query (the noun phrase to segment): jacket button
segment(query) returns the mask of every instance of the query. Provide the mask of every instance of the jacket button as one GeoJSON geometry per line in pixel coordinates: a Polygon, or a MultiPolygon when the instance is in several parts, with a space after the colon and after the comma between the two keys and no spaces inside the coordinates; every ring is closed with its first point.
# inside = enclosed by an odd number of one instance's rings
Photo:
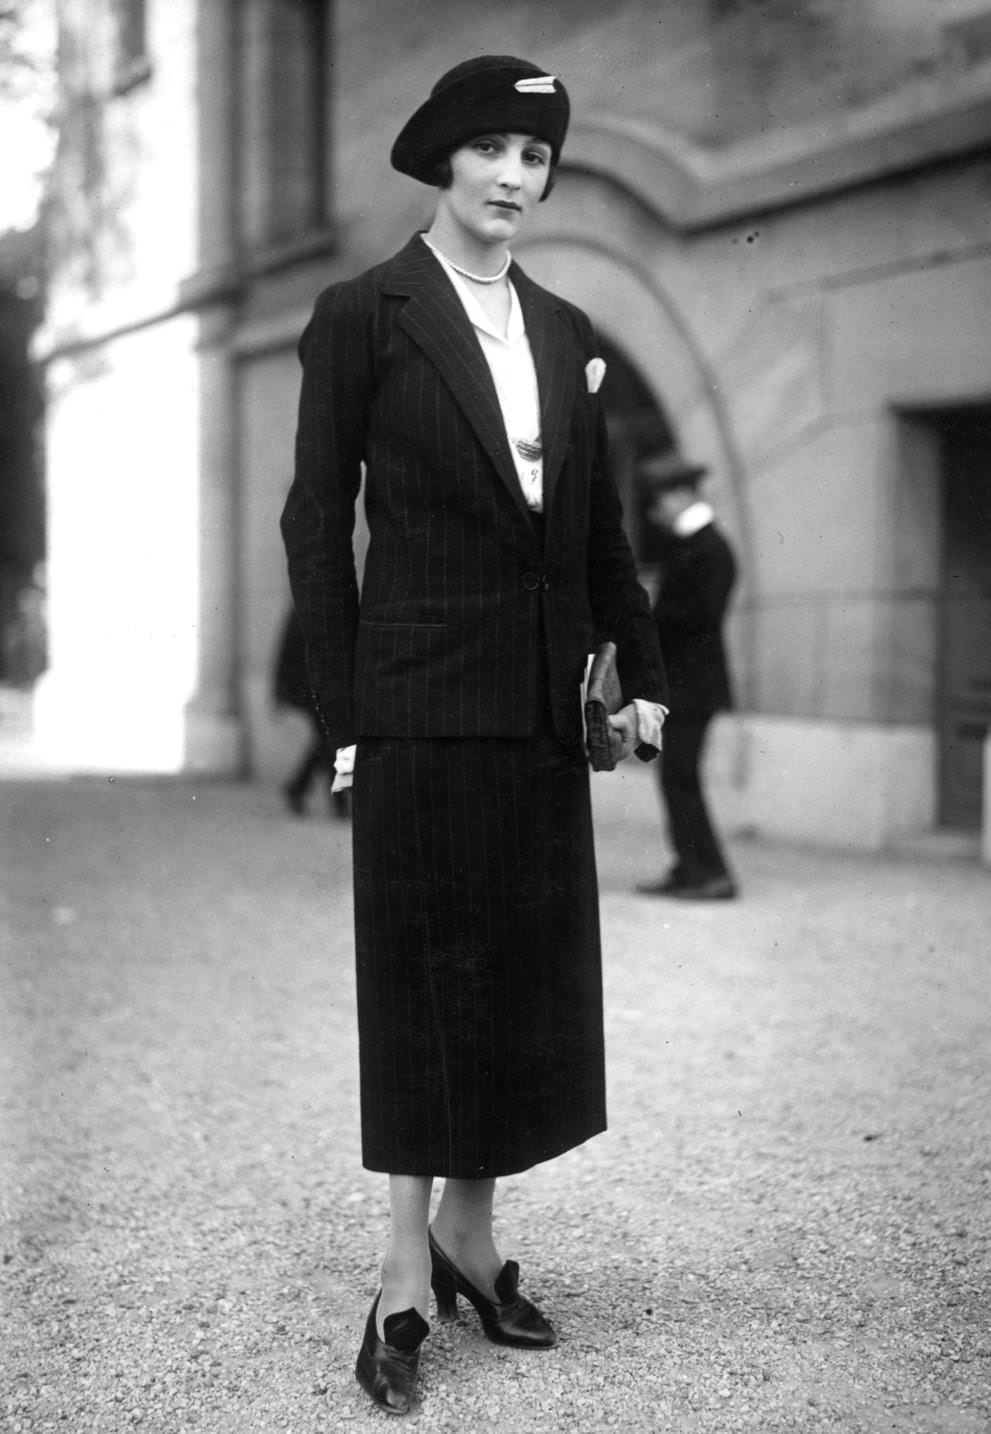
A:
{"type": "Polygon", "coordinates": [[[523,575],[523,586],[528,591],[536,591],[540,589],[542,582],[541,576],[537,573],[532,572],[528,572],[523,575]]]}

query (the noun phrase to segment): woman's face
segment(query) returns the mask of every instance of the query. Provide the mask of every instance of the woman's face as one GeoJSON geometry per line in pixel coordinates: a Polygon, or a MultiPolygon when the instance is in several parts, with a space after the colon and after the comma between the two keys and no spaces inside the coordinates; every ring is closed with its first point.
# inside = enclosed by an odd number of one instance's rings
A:
{"type": "Polygon", "coordinates": [[[551,147],[545,141],[518,133],[493,133],[477,137],[454,151],[450,157],[452,181],[449,187],[441,192],[440,204],[469,240],[488,245],[507,242],[515,237],[532,208],[540,201],[550,175],[551,147]]]}

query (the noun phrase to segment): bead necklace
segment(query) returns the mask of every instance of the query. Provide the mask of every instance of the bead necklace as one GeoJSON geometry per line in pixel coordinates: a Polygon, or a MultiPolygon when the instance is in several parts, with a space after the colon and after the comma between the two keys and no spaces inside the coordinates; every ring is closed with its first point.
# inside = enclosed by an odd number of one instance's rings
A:
{"type": "Polygon", "coordinates": [[[490,285],[500,282],[507,274],[512,261],[511,253],[507,250],[505,260],[499,271],[491,276],[479,276],[458,265],[440,252],[425,236],[421,236],[425,244],[454,271],[461,276],[473,282],[485,285],[490,285]]]}

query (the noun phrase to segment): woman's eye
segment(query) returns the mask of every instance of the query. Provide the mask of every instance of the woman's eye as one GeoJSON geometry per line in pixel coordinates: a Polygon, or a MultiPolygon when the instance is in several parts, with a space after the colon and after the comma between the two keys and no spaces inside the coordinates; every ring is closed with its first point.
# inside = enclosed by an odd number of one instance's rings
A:
{"type": "Polygon", "coordinates": [[[525,155],[526,163],[533,165],[543,165],[547,163],[547,156],[541,151],[528,151],[525,155]]]}

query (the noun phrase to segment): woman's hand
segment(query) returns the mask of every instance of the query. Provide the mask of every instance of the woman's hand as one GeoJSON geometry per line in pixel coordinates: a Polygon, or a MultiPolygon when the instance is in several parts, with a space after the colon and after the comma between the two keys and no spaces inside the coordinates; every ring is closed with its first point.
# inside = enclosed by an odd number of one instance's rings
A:
{"type": "Polygon", "coordinates": [[[610,729],[609,737],[612,754],[616,762],[624,760],[632,753],[638,742],[638,717],[635,703],[629,703],[614,715],[609,716],[608,721],[610,729]]]}

